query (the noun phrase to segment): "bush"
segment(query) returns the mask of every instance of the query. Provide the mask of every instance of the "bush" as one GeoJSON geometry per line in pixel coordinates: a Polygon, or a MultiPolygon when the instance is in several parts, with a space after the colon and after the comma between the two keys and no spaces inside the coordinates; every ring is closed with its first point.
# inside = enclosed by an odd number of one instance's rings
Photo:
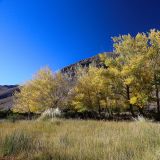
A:
{"type": "Polygon", "coordinates": [[[40,117],[39,120],[43,120],[52,119],[57,117],[61,117],[61,110],[60,112],[59,108],[54,109],[53,107],[53,109],[49,109],[43,112],[40,117]]]}

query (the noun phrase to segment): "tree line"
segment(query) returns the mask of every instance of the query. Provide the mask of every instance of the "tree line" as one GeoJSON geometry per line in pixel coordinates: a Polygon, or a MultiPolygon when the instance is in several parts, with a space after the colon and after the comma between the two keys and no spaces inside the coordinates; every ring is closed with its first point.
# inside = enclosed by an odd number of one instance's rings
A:
{"type": "Polygon", "coordinates": [[[145,115],[144,110],[149,106],[156,105],[156,113],[160,115],[160,100],[159,96],[160,82],[160,31],[153,29],[146,33],[139,33],[135,36],[127,35],[122,35],[117,37],[113,37],[113,56],[107,56],[101,53],[99,56],[105,67],[97,67],[93,64],[88,67],[77,67],[76,76],[74,80],[70,80],[68,76],[59,72],[54,74],[48,67],[42,69],[29,81],[20,87],[21,92],[16,92],[14,96],[14,104],[13,111],[21,113],[41,113],[47,109],[52,108],[59,108],[62,110],[70,110],[81,113],[86,112],[94,112],[101,116],[104,112],[111,116],[115,113],[120,113],[129,110],[132,116],[136,116],[135,110],[139,112],[140,115],[145,115]]]}

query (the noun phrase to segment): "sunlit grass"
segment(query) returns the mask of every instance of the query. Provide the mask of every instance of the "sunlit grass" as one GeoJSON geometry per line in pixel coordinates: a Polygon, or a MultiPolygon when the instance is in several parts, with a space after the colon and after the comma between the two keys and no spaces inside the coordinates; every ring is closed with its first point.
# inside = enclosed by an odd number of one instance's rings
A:
{"type": "Polygon", "coordinates": [[[16,159],[41,160],[107,160],[160,160],[160,125],[155,123],[139,122],[114,122],[92,121],[68,120],[56,120],[52,122],[21,121],[15,123],[7,122],[0,123],[0,157],[16,157],[16,159]]]}

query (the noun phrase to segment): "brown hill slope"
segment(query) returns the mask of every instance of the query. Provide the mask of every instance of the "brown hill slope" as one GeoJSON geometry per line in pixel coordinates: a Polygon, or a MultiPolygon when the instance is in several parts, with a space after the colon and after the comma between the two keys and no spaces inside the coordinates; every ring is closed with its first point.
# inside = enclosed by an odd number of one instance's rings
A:
{"type": "Polygon", "coordinates": [[[0,111],[8,110],[12,107],[13,103],[13,96],[14,92],[19,90],[18,85],[0,85],[0,111]]]}

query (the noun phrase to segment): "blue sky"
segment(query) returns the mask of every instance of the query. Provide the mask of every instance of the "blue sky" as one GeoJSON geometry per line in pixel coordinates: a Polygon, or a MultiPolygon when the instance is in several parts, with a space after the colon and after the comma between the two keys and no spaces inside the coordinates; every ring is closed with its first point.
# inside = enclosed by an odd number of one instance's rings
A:
{"type": "Polygon", "coordinates": [[[150,1],[136,0],[63,0],[0,0],[0,84],[20,84],[31,78],[34,73],[43,66],[48,65],[55,71],[77,61],[94,55],[104,51],[112,51],[112,45],[111,36],[117,36],[120,34],[125,34],[130,33],[133,35],[138,32],[145,32],[152,28],[160,29],[160,18],[159,14],[160,2],[154,0],[150,1]]]}

